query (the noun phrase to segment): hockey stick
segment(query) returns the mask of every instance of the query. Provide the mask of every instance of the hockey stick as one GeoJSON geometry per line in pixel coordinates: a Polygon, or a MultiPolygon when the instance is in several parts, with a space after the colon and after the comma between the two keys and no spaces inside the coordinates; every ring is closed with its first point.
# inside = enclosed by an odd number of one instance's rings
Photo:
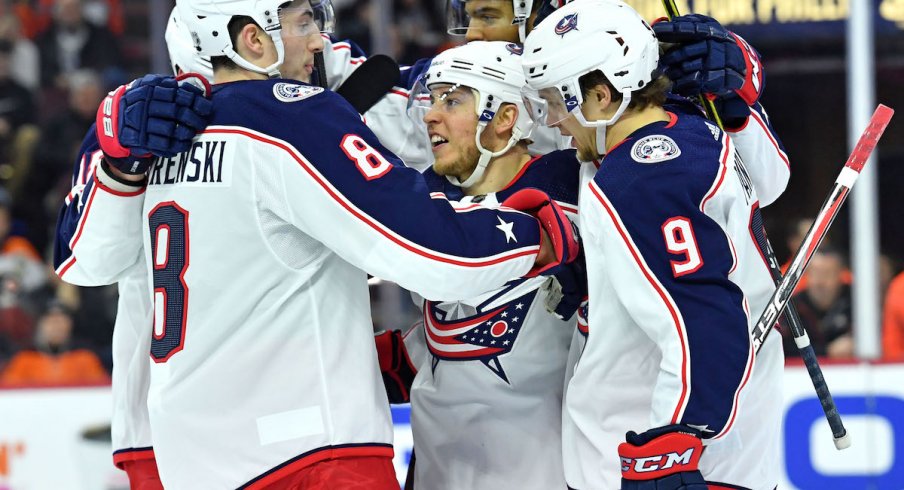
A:
{"type": "Polygon", "coordinates": [[[322,51],[314,53],[314,66],[316,74],[316,82],[312,83],[312,85],[316,85],[324,88],[328,88],[328,82],[326,74],[325,63],[322,51]]]}
{"type": "MultiPolygon", "coordinates": [[[[840,450],[849,447],[850,440],[834,401],[828,388],[812,347],[807,339],[806,343],[809,349],[798,347],[832,432],[836,448],[840,450]]],[[[785,318],[798,345],[798,338],[808,338],[796,308],[789,296],[786,301],[787,307],[785,318]]],[[[773,280],[778,286],[783,279],[781,270],[773,249],[763,229],[763,252],[773,280]]],[[[709,116],[720,128],[724,129],[723,124],[712,100],[702,95],[698,98],[709,116]]],[[[674,0],[663,0],[663,5],[670,19],[680,15],[674,0]]],[[[757,353],[774,323],[763,334],[758,343],[754,334],[754,343],[757,353]]]]}
{"type": "MultiPolygon", "coordinates": [[[[795,255],[785,276],[770,299],[768,305],[753,330],[754,347],[759,350],[782,311],[789,303],[791,296],[811,258],[820,244],[882,134],[895,111],[880,103],[836,180],[832,189],[795,255]]],[[[836,447],[842,449],[850,446],[850,440],[843,426],[834,403],[827,407],[825,400],[832,402],[830,394],[817,364],[814,351],[805,330],[794,332],[795,341],[803,356],[832,429],[836,447]],[[811,364],[817,368],[816,372],[810,370],[811,364]]]]}

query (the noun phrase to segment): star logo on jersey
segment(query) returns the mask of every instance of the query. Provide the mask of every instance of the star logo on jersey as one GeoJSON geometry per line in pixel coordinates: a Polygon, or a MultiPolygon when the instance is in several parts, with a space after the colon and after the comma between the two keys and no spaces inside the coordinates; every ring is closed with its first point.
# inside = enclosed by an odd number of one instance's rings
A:
{"type": "Polygon", "coordinates": [[[447,312],[439,307],[439,303],[425,301],[424,320],[428,349],[434,357],[434,370],[439,361],[452,361],[457,362],[478,360],[502,380],[508,383],[508,378],[498,357],[511,351],[520,332],[526,313],[523,309],[524,305],[532,304],[536,289],[501,306],[460,318],[452,319],[457,309],[453,307],[447,312]]]}
{"type": "Polygon", "coordinates": [[[274,96],[279,100],[286,102],[296,102],[305,99],[323,92],[324,88],[320,87],[319,87],[281,82],[274,84],[273,89],[274,96]]]}
{"type": "Polygon", "coordinates": [[[578,14],[574,13],[565,16],[555,25],[554,32],[562,37],[567,33],[573,30],[577,30],[577,26],[578,14]]]}
{"type": "Polygon", "coordinates": [[[639,139],[633,146],[631,150],[631,155],[633,159],[639,163],[646,164],[652,164],[659,163],[676,158],[682,153],[673,139],[663,135],[652,135],[639,139]]]}
{"type": "Polygon", "coordinates": [[[515,242],[517,243],[517,239],[513,231],[514,222],[505,222],[502,218],[497,216],[500,224],[495,227],[503,232],[506,239],[506,243],[515,242]]]}

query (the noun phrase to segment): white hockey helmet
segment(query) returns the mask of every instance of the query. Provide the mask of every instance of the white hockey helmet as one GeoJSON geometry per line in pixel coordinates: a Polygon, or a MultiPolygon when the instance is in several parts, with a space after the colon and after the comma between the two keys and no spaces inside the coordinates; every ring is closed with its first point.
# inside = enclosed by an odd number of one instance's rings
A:
{"type": "MultiPolygon", "coordinates": [[[[177,0],[177,4],[182,20],[189,28],[195,49],[199,55],[208,57],[225,56],[244,69],[274,77],[279,76],[279,68],[285,57],[282,29],[279,14],[281,8],[290,6],[292,0],[177,0]],[[259,67],[239,55],[234,48],[228,29],[229,23],[234,16],[248,16],[272,38],[277,54],[277,60],[268,67],[259,67]]],[[[330,30],[333,22],[333,10],[329,0],[310,0],[313,16],[321,32],[330,30]]]]}
{"type": "Polygon", "coordinates": [[[165,33],[165,38],[174,74],[179,74],[179,71],[198,73],[212,83],[213,79],[213,73],[211,63],[209,58],[198,55],[193,44],[190,32],[180,19],[178,8],[173,8],[169,18],[165,33]]]}
{"type": "Polygon", "coordinates": [[[556,10],[534,28],[528,37],[524,47],[523,68],[527,85],[541,96],[537,100],[531,92],[525,93],[525,101],[534,119],[550,127],[559,123],[571,114],[584,126],[598,128],[597,145],[601,155],[604,142],[605,128],[618,120],[630,102],[632,92],[644,87],[657,77],[660,46],[651,27],[637,12],[620,0],[576,0],[556,10]],[[583,98],[579,82],[579,77],[596,70],[601,71],[623,98],[615,114],[609,120],[587,121],[580,110],[583,98]]]}
{"type": "Polygon", "coordinates": [[[524,85],[524,75],[521,66],[522,49],[520,45],[501,41],[475,41],[442,52],[433,59],[429,68],[417,82],[409,97],[409,115],[417,126],[421,126],[425,136],[427,132],[423,119],[430,106],[431,87],[442,84],[455,88],[466,87],[477,91],[478,99],[475,108],[478,119],[476,135],[476,145],[481,155],[476,168],[463,183],[453,176],[446,176],[453,184],[468,187],[480,180],[491,158],[503,155],[518,142],[529,138],[536,124],[526,110],[522,93],[524,85]],[[512,130],[512,134],[504,148],[494,152],[484,148],[480,141],[481,135],[488,124],[495,116],[504,102],[517,106],[518,115],[512,130]]]}
{"type": "MultiPolygon", "coordinates": [[[[470,21],[470,17],[467,13],[465,3],[470,0],[446,0],[447,33],[454,35],[466,35],[470,21]]],[[[524,42],[527,34],[526,29],[527,20],[531,14],[534,0],[498,0],[501,1],[511,1],[513,8],[513,18],[511,24],[518,26],[519,32],[519,38],[522,43],[524,42]]]]}

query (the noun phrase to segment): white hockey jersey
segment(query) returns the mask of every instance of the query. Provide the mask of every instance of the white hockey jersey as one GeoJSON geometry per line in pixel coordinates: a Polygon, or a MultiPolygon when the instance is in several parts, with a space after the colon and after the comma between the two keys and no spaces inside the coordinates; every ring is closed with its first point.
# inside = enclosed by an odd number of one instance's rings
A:
{"type": "Polygon", "coordinates": [[[122,236],[121,249],[141,253],[153,287],[154,329],[150,350],[153,361],[148,399],[155,451],[162,481],[169,488],[256,488],[315,461],[346,455],[391,455],[391,424],[374,353],[365,270],[440,300],[462,291],[476,294],[528,272],[539,249],[539,226],[531,216],[509,210],[473,207],[457,212],[445,199],[431,199],[420,174],[405,167],[382,147],[349,106],[327,90],[282,80],[232,82],[214,87],[214,121],[185,155],[156,161],[149,174],[147,191],[123,192],[102,172],[92,181],[98,188],[91,211],[141,223],[142,234],[122,236]],[[511,223],[517,239],[513,243],[497,227],[500,220],[511,223]],[[399,211],[418,208],[418,214],[399,211]]]}
{"type": "MultiPolygon", "coordinates": [[[[57,223],[54,257],[55,270],[60,277],[70,283],[87,286],[97,286],[118,283],[119,297],[116,320],[112,336],[113,369],[112,374],[112,418],[111,422],[113,461],[118,466],[127,461],[154,458],[147,406],[147,392],[149,384],[149,353],[151,338],[152,313],[147,275],[143,264],[127,259],[114,261],[127,266],[120,268],[108,267],[108,259],[120,252],[114,240],[102,242],[111,238],[109,231],[117,226],[136,222],[116,220],[111,222],[97,219],[88,212],[96,189],[91,177],[102,157],[92,126],[84,140],[75,163],[72,190],[66,198],[57,223]]],[[[122,233],[141,232],[136,229],[122,231],[122,233]]]]}
{"type": "Polygon", "coordinates": [[[749,332],[775,288],[761,250],[764,238],[757,191],[729,136],[701,117],[682,114],[668,122],[646,125],[610,151],[599,167],[584,173],[579,207],[589,280],[589,336],[565,395],[563,438],[566,478],[570,487],[581,490],[618,489],[621,475],[617,447],[628,430],[639,432],[670,424],[686,424],[702,429],[707,440],[699,468],[708,482],[760,490],[772,489],[778,484],[783,358],[779,337],[773,335],[755,358],[749,332]]]}
{"type": "MultiPolygon", "coordinates": [[[[568,349],[575,323],[574,319],[560,320],[546,310],[548,290],[542,287],[550,278],[516,279],[500,289],[460,301],[422,302],[423,323],[407,334],[405,342],[419,370],[411,389],[412,427],[416,457],[414,487],[435,490],[483,489],[518,490],[565,488],[561,441],[561,410],[568,349]]],[[[502,191],[478,197],[477,202],[496,203],[525,188],[537,188],[548,193],[576,220],[579,164],[572,149],[534,158],[502,191]]],[[[432,191],[463,203],[472,200],[443,177],[428,169],[424,175],[432,191]]]]}

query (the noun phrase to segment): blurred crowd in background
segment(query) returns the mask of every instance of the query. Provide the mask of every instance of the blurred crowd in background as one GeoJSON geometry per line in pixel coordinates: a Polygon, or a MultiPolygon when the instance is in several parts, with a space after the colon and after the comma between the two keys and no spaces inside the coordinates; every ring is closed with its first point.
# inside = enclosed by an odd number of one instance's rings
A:
{"type": "MultiPolygon", "coordinates": [[[[85,132],[93,122],[98,104],[107,91],[149,70],[148,2],[136,0],[0,0],[0,386],[107,383],[111,366],[111,335],[116,313],[117,287],[81,288],[62,283],[53,272],[51,262],[56,216],[69,189],[74,159],[85,132]]],[[[851,286],[857,280],[850,274],[844,249],[828,243],[815,257],[796,295],[798,308],[818,354],[839,360],[854,357],[851,286]]],[[[401,63],[412,62],[463,41],[446,35],[443,0],[392,0],[391,24],[387,27],[393,56],[401,63]]],[[[880,265],[883,296],[883,356],[888,359],[904,359],[904,275],[894,253],[884,254],[880,265]]],[[[374,287],[374,329],[404,328],[417,317],[406,294],[384,283],[374,287]]],[[[339,39],[350,39],[370,53],[373,8],[370,0],[336,0],[339,39]]],[[[786,240],[785,255],[797,248],[811,220],[785,216],[768,222],[773,241],[786,240]]],[[[786,353],[797,356],[792,340],[786,335],[786,353]]]]}

